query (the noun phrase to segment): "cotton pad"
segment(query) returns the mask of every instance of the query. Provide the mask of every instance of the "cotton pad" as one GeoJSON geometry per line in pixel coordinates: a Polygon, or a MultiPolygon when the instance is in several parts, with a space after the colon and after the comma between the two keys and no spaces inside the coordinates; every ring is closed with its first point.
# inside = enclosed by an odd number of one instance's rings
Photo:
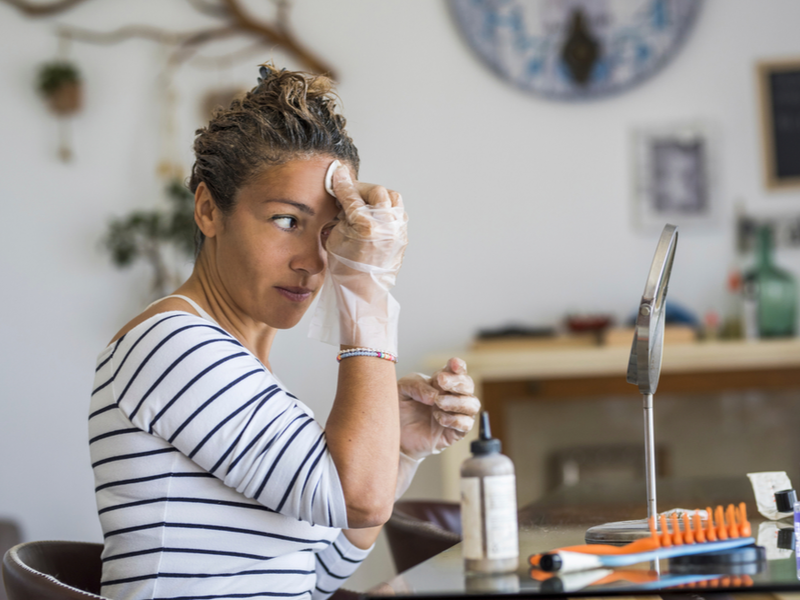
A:
{"type": "Polygon", "coordinates": [[[324,182],[324,186],[326,190],[330,195],[335,196],[332,185],[332,179],[334,173],[341,163],[337,160],[334,160],[329,166],[325,176],[324,182]]]}

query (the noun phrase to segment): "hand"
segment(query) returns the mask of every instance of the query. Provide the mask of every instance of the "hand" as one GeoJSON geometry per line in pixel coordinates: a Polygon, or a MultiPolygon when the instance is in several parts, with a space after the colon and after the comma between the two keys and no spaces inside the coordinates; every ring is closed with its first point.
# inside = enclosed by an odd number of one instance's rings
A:
{"type": "Polygon", "coordinates": [[[465,436],[470,430],[480,409],[480,402],[474,395],[474,382],[467,374],[466,363],[458,358],[451,358],[443,368],[429,377],[419,374],[414,374],[401,378],[398,382],[399,402],[400,400],[401,451],[409,457],[417,460],[429,455],[440,452],[465,436]]]}
{"type": "MultiPolygon", "coordinates": [[[[407,242],[407,217],[400,194],[377,185],[352,180],[347,165],[340,165],[333,175],[333,190],[342,209],[343,217],[331,232],[326,244],[328,253],[352,262],[372,266],[395,276],[399,270],[407,242]]],[[[395,285],[393,279],[388,287],[395,285]]]]}
{"type": "Polygon", "coordinates": [[[333,190],[342,208],[341,220],[332,230],[326,243],[328,262],[324,285],[311,326],[311,336],[333,344],[372,348],[397,354],[397,336],[399,305],[389,292],[395,283],[407,242],[407,216],[404,210],[401,196],[380,186],[353,181],[347,166],[342,165],[333,174],[333,190]]]}

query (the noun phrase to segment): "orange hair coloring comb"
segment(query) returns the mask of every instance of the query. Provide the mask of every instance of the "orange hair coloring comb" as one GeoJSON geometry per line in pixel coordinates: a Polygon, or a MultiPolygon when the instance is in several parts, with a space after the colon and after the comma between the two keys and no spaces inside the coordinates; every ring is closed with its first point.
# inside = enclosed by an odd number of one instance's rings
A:
{"type": "Polygon", "coordinates": [[[651,535],[622,546],[602,545],[581,545],[562,548],[546,553],[530,556],[530,565],[549,571],[583,570],[589,568],[624,566],[639,562],[677,556],[725,550],[754,543],[746,513],[745,502],[736,507],[731,504],[725,509],[720,505],[713,511],[707,507],[707,523],[704,529],[699,511],[694,511],[692,520],[686,512],[681,521],[676,513],[671,513],[669,525],[665,514],[659,516],[661,534],[657,530],[654,516],[649,521],[651,535]],[[584,558],[575,555],[591,555],[584,558]]]}

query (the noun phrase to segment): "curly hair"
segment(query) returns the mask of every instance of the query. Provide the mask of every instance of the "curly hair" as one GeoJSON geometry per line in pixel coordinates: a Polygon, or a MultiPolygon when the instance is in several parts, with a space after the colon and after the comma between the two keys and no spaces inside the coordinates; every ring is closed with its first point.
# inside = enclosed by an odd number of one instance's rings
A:
{"type": "MultiPolygon", "coordinates": [[[[194,145],[195,159],[188,187],[194,193],[201,182],[205,183],[217,207],[225,214],[230,214],[235,206],[237,192],[265,167],[283,164],[291,160],[325,154],[349,164],[357,174],[359,166],[358,151],[345,129],[346,119],[337,112],[337,97],[333,91],[333,82],[326,76],[276,69],[271,63],[261,65],[259,83],[241,99],[234,100],[228,108],[218,109],[206,127],[197,130],[194,145]]],[[[204,235],[197,229],[197,249],[201,247],[204,235]]]]}

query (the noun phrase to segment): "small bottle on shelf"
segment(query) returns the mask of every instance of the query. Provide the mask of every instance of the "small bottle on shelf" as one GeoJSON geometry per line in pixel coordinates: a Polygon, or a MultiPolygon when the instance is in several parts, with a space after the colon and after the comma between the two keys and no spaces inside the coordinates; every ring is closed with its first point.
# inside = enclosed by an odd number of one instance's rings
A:
{"type": "Polygon", "coordinates": [[[746,337],[770,338],[791,336],[795,334],[796,324],[797,292],[794,277],[774,264],[772,255],[773,251],[772,228],[764,224],[757,230],[756,245],[756,262],[754,267],[744,275],[743,294],[746,337]]]}
{"type": "Polygon", "coordinates": [[[726,315],[722,326],[721,337],[728,339],[739,339],[744,337],[742,292],[742,278],[741,271],[737,268],[730,270],[727,280],[728,301],[726,315]]]}

